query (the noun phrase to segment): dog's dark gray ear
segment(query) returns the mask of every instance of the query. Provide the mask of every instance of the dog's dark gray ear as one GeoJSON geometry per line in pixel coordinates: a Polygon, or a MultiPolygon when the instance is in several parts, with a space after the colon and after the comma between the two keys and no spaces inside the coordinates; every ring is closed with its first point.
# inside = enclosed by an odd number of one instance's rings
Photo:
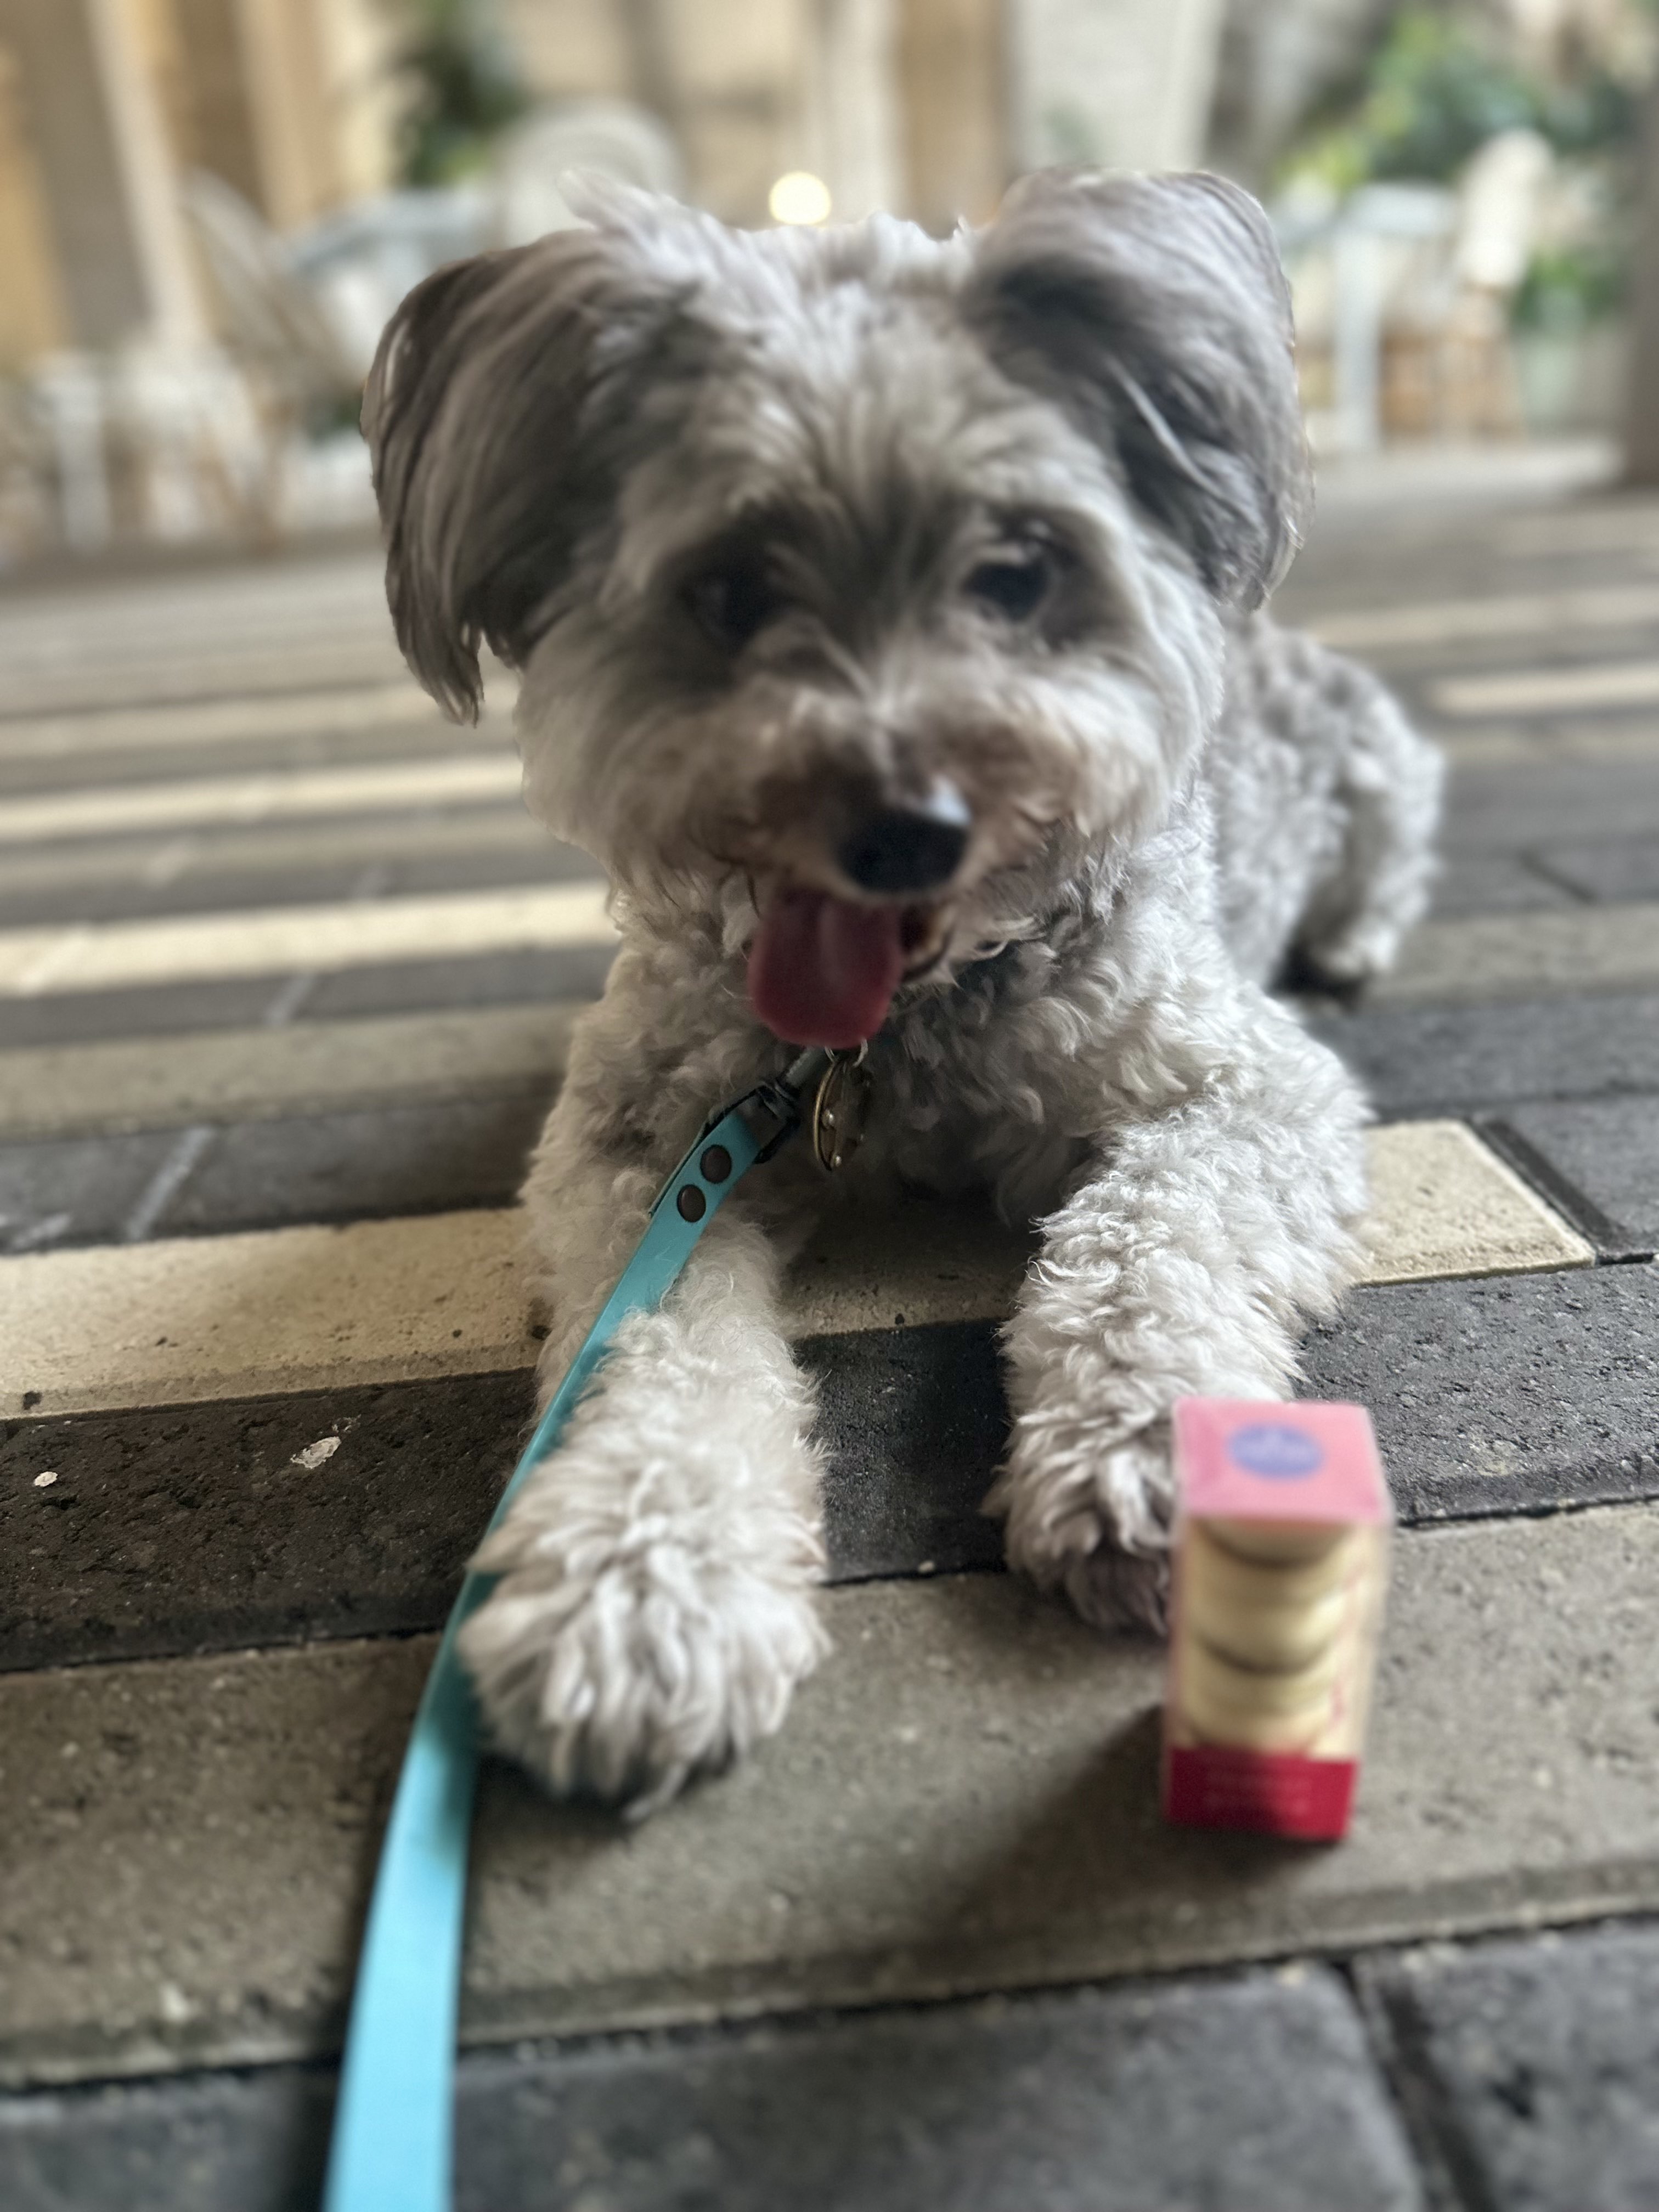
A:
{"type": "Polygon", "coordinates": [[[1200,173],[1155,177],[1050,171],[1022,180],[979,241],[964,306],[971,323],[1008,374],[1050,394],[1120,461],[1133,496],[1187,550],[1216,596],[1248,608],[1259,605],[1290,564],[1311,501],[1310,472],[1295,380],[1289,296],[1266,215],[1250,196],[1219,178],[1200,173]]]}
{"type": "Polygon", "coordinates": [[[383,334],[366,388],[363,417],[387,550],[387,592],[399,642],[416,675],[452,714],[475,720],[483,692],[477,656],[483,641],[510,663],[520,663],[533,641],[535,613],[560,580],[580,537],[599,519],[615,483],[604,418],[617,410],[617,389],[647,304],[639,283],[630,283],[614,234],[569,228],[523,247],[481,256],[437,271],[408,295],[383,334]]]}

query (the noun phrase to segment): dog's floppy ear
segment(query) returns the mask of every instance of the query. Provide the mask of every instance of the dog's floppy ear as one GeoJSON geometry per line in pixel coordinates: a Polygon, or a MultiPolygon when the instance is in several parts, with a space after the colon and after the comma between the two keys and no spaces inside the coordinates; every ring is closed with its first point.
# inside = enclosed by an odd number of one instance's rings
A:
{"type": "Polygon", "coordinates": [[[1261,207],[1243,191],[1208,173],[1163,176],[1054,172],[1031,175],[1013,188],[996,221],[980,236],[964,304],[970,323],[1008,374],[1051,394],[1100,444],[1116,453],[1133,497],[1188,550],[1206,586],[1220,599],[1253,608],[1274,587],[1297,549],[1310,498],[1310,473],[1294,375],[1290,302],[1271,230],[1261,207]]]}
{"type": "Polygon", "coordinates": [[[482,255],[439,270],[406,296],[382,337],[367,385],[363,416],[387,550],[387,591],[399,643],[416,676],[452,714],[476,719],[482,692],[477,653],[484,641],[510,663],[520,663],[533,641],[532,617],[562,576],[580,535],[599,518],[615,485],[616,421],[643,324],[659,320],[664,302],[629,268],[622,239],[600,229],[566,229],[524,247],[482,255]]]}

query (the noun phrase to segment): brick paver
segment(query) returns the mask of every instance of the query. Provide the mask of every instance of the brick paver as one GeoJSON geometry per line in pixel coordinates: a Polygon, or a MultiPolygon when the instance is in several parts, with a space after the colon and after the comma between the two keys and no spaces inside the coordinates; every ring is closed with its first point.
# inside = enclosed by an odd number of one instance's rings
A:
{"type": "MultiPolygon", "coordinates": [[[[836,1653],[778,1743],[640,1832],[544,1806],[504,1773],[484,1793],[460,2105],[460,2203],[469,2207],[764,2205],[1322,2212],[1642,2212],[1659,2199],[1652,1930],[1539,1929],[1659,1907],[1658,1689],[1646,1623],[1659,1537],[1659,504],[1604,497],[1564,508],[1335,514],[1281,600],[1370,659],[1446,739],[1454,769],[1437,915],[1369,1005],[1309,1016],[1364,1075],[1380,1109],[1374,1280],[1307,1344],[1307,1387],[1372,1404],[1403,1518],[1376,1740],[1353,1840],[1322,1854],[1164,1830],[1152,1797],[1157,1653],[1100,1641],[994,1569],[996,1533],[975,1510],[1005,1432],[994,1337],[1023,1243],[948,1209],[810,1251],[791,1279],[796,1334],[823,1380],[836,1653]]],[[[584,862],[526,836],[501,716],[458,737],[410,690],[391,644],[373,560],[357,556],[0,599],[0,1751],[2,2202],[177,2212],[299,2212],[314,2203],[342,1995],[384,1795],[434,1627],[522,1429],[533,1349],[501,1206],[561,1065],[570,1007],[599,989],[611,953],[584,862]]]]}

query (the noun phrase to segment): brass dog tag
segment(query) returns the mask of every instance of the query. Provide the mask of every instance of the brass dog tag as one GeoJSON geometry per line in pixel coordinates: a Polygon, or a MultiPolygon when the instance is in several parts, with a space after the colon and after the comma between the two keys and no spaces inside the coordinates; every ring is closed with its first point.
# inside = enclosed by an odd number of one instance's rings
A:
{"type": "Polygon", "coordinates": [[[818,1162],[826,1171],[838,1171],[858,1148],[863,1138],[872,1081],[863,1063],[866,1048],[860,1047],[856,1055],[836,1053],[820,1081],[814,1099],[811,1126],[813,1148],[818,1162]]]}

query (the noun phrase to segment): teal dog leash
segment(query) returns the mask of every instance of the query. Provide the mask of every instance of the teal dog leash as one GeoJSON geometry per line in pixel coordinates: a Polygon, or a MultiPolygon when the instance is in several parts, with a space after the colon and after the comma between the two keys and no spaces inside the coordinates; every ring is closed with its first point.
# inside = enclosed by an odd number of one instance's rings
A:
{"type": "MultiPolygon", "coordinates": [[[[416,1716],[382,1848],[360,1958],[340,2079],[323,2212],[447,2212],[452,2196],[453,2069],[468,1856],[477,1755],[473,1697],[456,1652],[459,1630],[492,1589],[495,1577],[469,1571],[447,1622],[416,1716]]],[[[749,1168],[769,1159],[799,1127],[806,1087],[817,1084],[813,1135],[826,1165],[837,1165],[849,1146],[825,1097],[855,1066],[814,1047],[801,1054],[781,1078],[762,1085],[713,1117],[659,1193],[645,1233],[524,1450],[489,1526],[496,1528],[530,1473],[553,1449],[624,1318],[661,1304],[720,1206],[749,1168]]]]}

